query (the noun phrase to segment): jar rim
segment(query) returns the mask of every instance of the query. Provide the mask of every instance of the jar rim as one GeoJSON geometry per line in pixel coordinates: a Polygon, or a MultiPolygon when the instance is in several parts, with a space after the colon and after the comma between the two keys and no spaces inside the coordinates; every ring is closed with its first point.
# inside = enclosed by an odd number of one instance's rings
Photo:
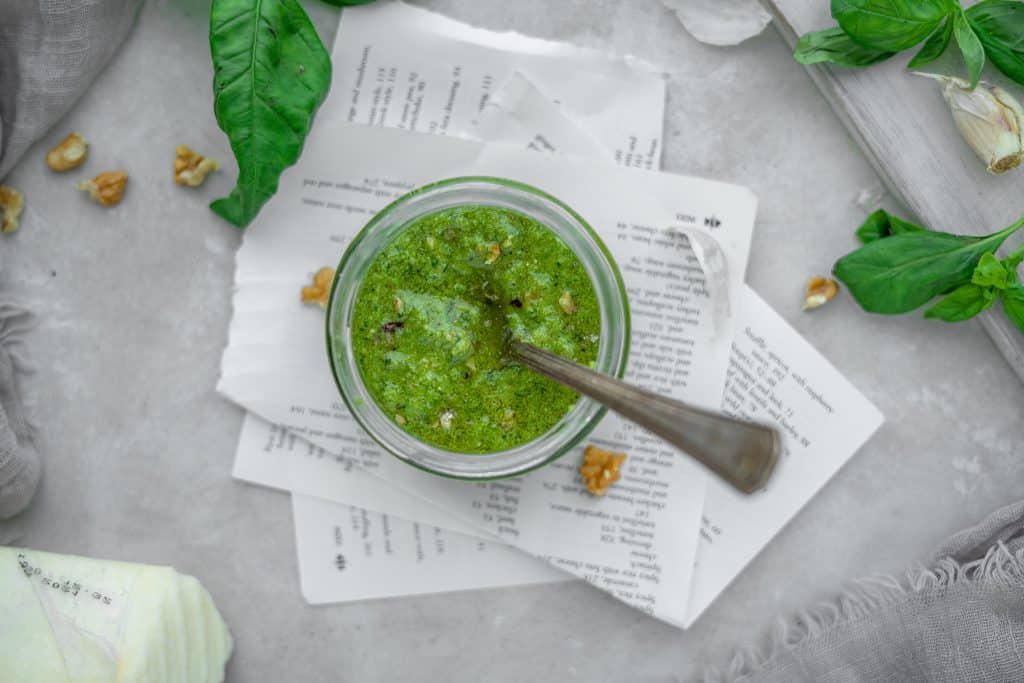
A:
{"type": "Polygon", "coordinates": [[[351,347],[351,316],[366,271],[383,248],[420,217],[458,206],[497,206],[522,213],[544,225],[563,241],[586,268],[598,299],[601,316],[601,329],[596,369],[621,378],[626,370],[630,340],[630,312],[625,286],[617,264],[605,244],[589,224],[567,204],[540,189],[518,181],[488,176],[463,176],[434,182],[407,192],[376,214],[353,239],[340,260],[331,288],[326,317],[326,337],[328,358],[338,391],[355,421],[381,448],[410,465],[437,475],[464,480],[489,480],[518,476],[553,462],[579,444],[600,421],[608,409],[584,396],[558,422],[541,436],[512,448],[488,453],[465,453],[450,451],[419,439],[401,428],[378,407],[363,382],[351,347]]]}

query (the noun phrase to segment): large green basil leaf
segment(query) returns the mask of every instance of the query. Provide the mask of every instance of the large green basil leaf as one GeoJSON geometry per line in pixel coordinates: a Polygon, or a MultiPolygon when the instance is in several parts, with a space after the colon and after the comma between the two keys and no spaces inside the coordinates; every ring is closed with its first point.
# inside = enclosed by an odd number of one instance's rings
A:
{"type": "Polygon", "coordinates": [[[807,65],[824,62],[849,67],[863,67],[883,61],[895,53],[872,49],[854,43],[841,28],[835,27],[827,30],[808,33],[802,36],[798,42],[793,56],[797,62],[807,65]]]}
{"type": "Polygon", "coordinates": [[[952,0],[831,0],[832,15],[847,34],[857,43],[875,49],[895,52],[907,49],[923,41],[937,29],[954,7],[952,0]]]}
{"type": "Polygon", "coordinates": [[[231,194],[210,204],[214,212],[242,229],[255,217],[265,202],[276,192],[280,174],[297,161],[316,112],[329,89],[331,74],[330,58],[306,14],[297,0],[214,0],[211,9],[210,42],[214,68],[215,112],[218,124],[228,136],[239,167],[239,179],[231,194]]]}
{"type": "Polygon", "coordinates": [[[988,57],[995,66],[1010,78],[1019,83],[1024,84],[1024,4],[1018,0],[985,0],[965,10],[968,20],[983,46],[988,57]]]}
{"type": "Polygon", "coordinates": [[[1008,318],[1024,333],[1024,287],[1018,284],[1015,284],[1000,293],[1004,311],[1008,318]]]}
{"type": "Polygon", "coordinates": [[[968,73],[968,79],[971,89],[975,87],[980,79],[985,61],[985,53],[981,42],[969,23],[963,11],[958,8],[953,19],[954,27],[954,33],[957,43],[961,50],[968,73]]]}
{"type": "Polygon", "coordinates": [[[853,296],[866,311],[877,313],[896,314],[914,310],[937,296],[969,282],[976,267],[984,254],[995,251],[1019,225],[1015,225],[984,238],[976,238],[929,231],[916,231],[875,240],[842,258],[836,264],[833,271],[836,277],[845,284],[853,296]]]}
{"type": "Polygon", "coordinates": [[[951,19],[947,19],[944,24],[931,35],[916,55],[907,65],[907,69],[917,69],[932,62],[940,56],[947,48],[951,40],[953,33],[954,21],[951,19]]]}
{"type": "Polygon", "coordinates": [[[928,319],[940,319],[947,322],[960,322],[972,318],[991,307],[995,303],[997,291],[971,283],[959,287],[925,312],[924,317],[928,319]]]}

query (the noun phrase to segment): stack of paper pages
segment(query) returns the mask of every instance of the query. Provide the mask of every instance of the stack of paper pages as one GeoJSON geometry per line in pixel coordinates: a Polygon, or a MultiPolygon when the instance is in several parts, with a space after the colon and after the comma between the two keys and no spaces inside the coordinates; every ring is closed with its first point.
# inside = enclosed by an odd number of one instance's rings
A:
{"type": "Polygon", "coordinates": [[[248,410],[236,457],[236,478],[292,492],[303,595],[312,604],[580,578],[655,617],[682,627],[688,626],[881,424],[880,413],[744,283],[756,211],[756,197],[743,187],[658,172],[665,103],[665,77],[649,64],[517,35],[481,31],[395,1],[345,11],[335,45],[333,89],[299,164],[283,177],[279,193],[248,232],[238,255],[234,312],[218,390],[248,410]],[[580,485],[578,452],[522,478],[478,484],[447,480],[413,469],[380,450],[348,415],[334,385],[324,346],[324,311],[299,304],[299,290],[320,267],[336,265],[347,245],[374,213],[412,188],[440,179],[474,175],[509,177],[541,188],[573,206],[600,234],[624,273],[634,323],[628,380],[687,402],[777,424],[784,436],[785,454],[768,489],[749,498],[738,495],[672,448],[613,414],[606,417],[589,441],[629,455],[622,478],[604,498],[592,498],[580,485]],[[710,295],[680,298],[674,285],[684,280],[710,295]],[[708,259],[705,244],[716,244],[722,259],[708,259]]]}

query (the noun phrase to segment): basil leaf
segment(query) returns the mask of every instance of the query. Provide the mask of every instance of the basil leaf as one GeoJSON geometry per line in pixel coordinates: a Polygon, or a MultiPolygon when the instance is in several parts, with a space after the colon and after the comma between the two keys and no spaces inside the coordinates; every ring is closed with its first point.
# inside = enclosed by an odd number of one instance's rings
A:
{"type": "Polygon", "coordinates": [[[849,67],[861,67],[875,64],[891,57],[895,53],[876,50],[855,44],[839,27],[804,34],[798,42],[794,52],[794,59],[801,64],[808,65],[824,62],[849,67]]]}
{"type": "Polygon", "coordinates": [[[328,92],[331,73],[330,58],[298,0],[214,0],[212,4],[210,42],[214,68],[214,106],[218,125],[228,136],[239,167],[239,180],[229,196],[210,204],[212,211],[242,229],[255,217],[265,202],[276,192],[280,173],[297,161],[315,112],[328,92]]]}
{"type": "Polygon", "coordinates": [[[966,10],[966,17],[983,46],[989,60],[1002,72],[1016,82],[1024,84],[1024,4],[1018,0],[985,0],[966,10]]]}
{"type": "Polygon", "coordinates": [[[895,52],[907,49],[923,41],[936,30],[954,7],[949,0],[831,0],[832,15],[853,41],[866,47],[895,52]]]}
{"type": "Polygon", "coordinates": [[[863,244],[894,235],[926,230],[925,228],[913,223],[908,222],[890,214],[882,209],[878,209],[867,217],[855,234],[863,244]]]}
{"type": "Polygon", "coordinates": [[[889,217],[890,231],[890,235],[896,235],[927,230],[924,227],[904,220],[890,214],[889,217]]]}
{"type": "Polygon", "coordinates": [[[996,250],[1009,235],[1021,226],[1015,225],[983,238],[976,238],[929,231],[915,231],[875,240],[840,259],[833,269],[835,276],[845,284],[854,297],[866,311],[891,314],[904,313],[915,309],[937,296],[969,282],[976,266],[984,254],[996,250]]]}
{"type": "Polygon", "coordinates": [[[1005,314],[1023,333],[1024,331],[1024,286],[1016,284],[1002,291],[1000,296],[1005,314]]]}
{"type": "Polygon", "coordinates": [[[1009,274],[1005,266],[991,253],[986,253],[980,260],[972,275],[971,282],[982,287],[993,287],[997,289],[1004,289],[1007,287],[1009,274]]]}
{"type": "Polygon", "coordinates": [[[925,311],[924,318],[929,319],[939,319],[949,322],[959,322],[972,318],[993,305],[997,299],[995,290],[970,283],[956,289],[934,306],[925,311]]]}
{"type": "Polygon", "coordinates": [[[933,33],[924,44],[922,48],[908,64],[907,68],[912,69],[916,69],[926,65],[932,62],[940,56],[947,48],[951,40],[953,33],[954,21],[947,19],[942,26],[933,33]]]}
{"type": "Polygon", "coordinates": [[[964,59],[967,68],[970,87],[974,88],[980,79],[985,60],[985,52],[979,39],[970,25],[962,9],[958,9],[953,19],[955,37],[964,59]]]}

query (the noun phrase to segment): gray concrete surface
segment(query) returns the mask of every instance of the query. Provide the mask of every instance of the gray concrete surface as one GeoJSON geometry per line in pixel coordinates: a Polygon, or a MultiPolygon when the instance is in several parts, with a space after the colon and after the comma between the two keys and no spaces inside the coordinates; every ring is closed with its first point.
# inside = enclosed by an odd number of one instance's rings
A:
{"type": "MultiPolygon", "coordinates": [[[[32,151],[7,180],[27,192],[28,208],[20,233],[0,240],[3,282],[31,302],[41,319],[30,340],[41,370],[34,381],[46,460],[45,485],[24,519],[21,544],[47,550],[171,565],[199,577],[214,595],[238,642],[227,680],[234,682],[293,681],[691,681],[706,665],[723,664],[734,648],[762,643],[774,618],[832,595],[844,581],[875,571],[896,571],[928,552],[939,540],[1006,502],[1024,497],[1024,390],[975,324],[948,326],[911,317],[867,317],[845,296],[812,316],[798,311],[804,276],[824,271],[853,244],[852,229],[864,213],[855,198],[878,181],[773,30],[732,50],[699,45],[656,0],[420,0],[416,3],[477,24],[630,53],[661,63],[672,73],[664,168],[747,184],[762,198],[748,281],[884,410],[888,424],[750,566],[691,631],[682,632],[650,619],[583,585],[519,588],[312,608],[300,598],[289,504],[285,496],[231,481],[230,470],[241,413],[213,392],[230,311],[232,263],[240,235],[207,210],[207,201],[230,190],[232,167],[195,192],[171,184],[173,146],[183,142],[228,161],[229,149],[212,116],[206,3],[196,0],[150,2],[133,37],[72,114],[32,151]],[[132,178],[124,204],[110,211],[90,204],[72,188],[81,175],[114,167],[127,168],[132,178]],[[42,164],[43,151],[73,128],[94,142],[86,170],[71,176],[52,175],[42,164]]],[[[333,37],[338,10],[307,4],[326,41],[333,37]]]]}

